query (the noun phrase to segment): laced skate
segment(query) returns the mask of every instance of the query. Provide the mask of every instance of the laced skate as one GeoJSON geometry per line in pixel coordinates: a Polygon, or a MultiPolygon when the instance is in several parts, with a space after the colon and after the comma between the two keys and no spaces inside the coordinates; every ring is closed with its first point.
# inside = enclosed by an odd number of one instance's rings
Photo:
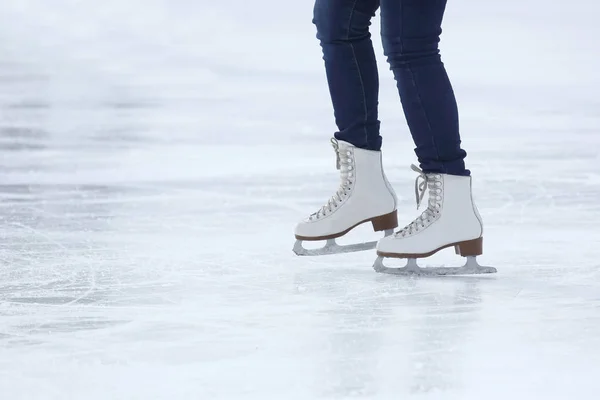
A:
{"type": "Polygon", "coordinates": [[[483,223],[472,198],[471,177],[458,176],[434,173],[426,174],[414,165],[410,166],[418,175],[415,181],[415,193],[418,210],[427,190],[428,192],[428,207],[420,216],[395,234],[380,240],[377,246],[377,258],[373,266],[376,272],[403,275],[447,275],[497,273],[496,268],[480,266],[475,258],[482,254],[483,236],[483,223]],[[432,267],[420,268],[415,259],[428,257],[448,247],[454,247],[457,254],[467,258],[466,263],[461,267],[432,267]],[[405,267],[397,268],[386,267],[383,263],[384,258],[399,258],[408,259],[405,267]]]}
{"type": "Polygon", "coordinates": [[[385,236],[392,235],[394,229],[398,226],[396,209],[397,205],[397,198],[383,171],[381,152],[357,148],[349,143],[332,138],[331,142],[336,155],[336,167],[340,172],[341,181],[337,190],[325,204],[298,224],[295,230],[296,241],[292,250],[298,255],[309,256],[345,253],[375,249],[377,241],[367,242],[348,245],[338,245],[335,239],[345,235],[358,225],[370,222],[375,232],[384,231],[385,236]],[[322,241],[326,240],[325,247],[314,249],[307,249],[302,246],[303,241],[322,241]]]}

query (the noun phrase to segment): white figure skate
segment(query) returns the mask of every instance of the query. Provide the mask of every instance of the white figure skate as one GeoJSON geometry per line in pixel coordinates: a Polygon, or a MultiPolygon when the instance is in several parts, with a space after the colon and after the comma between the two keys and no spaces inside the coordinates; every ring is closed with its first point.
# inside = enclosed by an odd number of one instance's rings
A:
{"type": "Polygon", "coordinates": [[[415,191],[418,209],[427,189],[429,193],[428,208],[415,220],[398,232],[379,241],[377,248],[377,258],[373,267],[378,272],[402,275],[408,274],[425,275],[447,275],[497,273],[496,268],[479,266],[475,257],[482,254],[483,236],[483,226],[481,217],[473,201],[471,183],[473,178],[469,177],[434,173],[426,174],[412,164],[411,169],[419,173],[415,183],[415,191]],[[457,254],[467,258],[466,264],[461,267],[438,267],[420,268],[415,259],[428,257],[447,247],[454,247],[457,254]],[[400,268],[388,268],[382,263],[385,257],[408,259],[407,266],[400,268]]]}
{"type": "Polygon", "coordinates": [[[375,231],[385,231],[385,236],[392,235],[394,229],[398,226],[397,215],[397,198],[383,171],[382,164],[382,155],[380,151],[367,150],[358,148],[349,143],[332,138],[331,142],[336,154],[336,166],[341,176],[341,183],[335,194],[317,211],[309,216],[297,225],[295,229],[295,236],[296,240],[293,250],[297,255],[321,255],[353,252],[373,249],[377,246],[377,241],[342,246],[337,244],[335,239],[344,235],[360,224],[371,222],[375,231]],[[322,241],[326,240],[325,246],[318,249],[305,249],[302,245],[302,241],[322,241]]]}

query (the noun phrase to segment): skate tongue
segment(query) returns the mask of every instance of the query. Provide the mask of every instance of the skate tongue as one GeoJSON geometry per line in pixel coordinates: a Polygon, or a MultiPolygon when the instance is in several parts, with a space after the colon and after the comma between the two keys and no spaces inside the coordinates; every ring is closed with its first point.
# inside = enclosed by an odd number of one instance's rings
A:
{"type": "Polygon", "coordinates": [[[419,168],[413,164],[411,164],[411,169],[419,174],[415,181],[415,194],[417,206],[417,210],[419,209],[427,188],[427,177],[425,173],[419,168]]]}
{"type": "Polygon", "coordinates": [[[332,137],[331,140],[330,140],[336,154],[336,169],[340,171],[341,165],[341,153],[346,151],[350,148],[354,148],[355,146],[348,142],[346,142],[342,140],[338,141],[335,137],[332,137]]]}
{"type": "Polygon", "coordinates": [[[331,138],[331,143],[336,155],[336,169],[339,170],[340,170],[341,166],[341,163],[339,151],[339,144],[336,138],[331,138]]]}

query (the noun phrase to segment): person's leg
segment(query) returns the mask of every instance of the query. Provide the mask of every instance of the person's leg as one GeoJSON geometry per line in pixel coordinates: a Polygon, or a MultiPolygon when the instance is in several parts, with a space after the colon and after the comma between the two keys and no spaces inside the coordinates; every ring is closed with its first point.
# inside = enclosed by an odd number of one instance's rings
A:
{"type": "Polygon", "coordinates": [[[415,259],[428,257],[447,247],[454,247],[458,255],[468,258],[464,267],[454,268],[430,269],[428,273],[452,274],[457,273],[495,273],[495,268],[480,267],[474,259],[483,252],[483,223],[472,196],[472,178],[464,163],[466,153],[460,146],[457,105],[451,85],[439,55],[438,46],[446,0],[381,0],[382,36],[386,54],[396,79],[404,110],[416,147],[416,152],[423,171],[413,165],[414,170],[419,173],[415,185],[418,207],[428,191],[427,210],[395,234],[381,239],[377,247],[378,258],[374,266],[376,271],[391,272],[382,262],[383,257],[404,258],[410,259],[407,266],[392,272],[413,274],[420,272],[415,259]]]}
{"type": "Polygon", "coordinates": [[[376,241],[343,246],[336,245],[335,239],[344,235],[360,224],[371,222],[375,231],[382,231],[389,236],[398,225],[397,216],[397,198],[383,171],[379,122],[377,118],[378,84],[377,66],[369,32],[370,21],[378,7],[380,0],[316,0],[314,20],[323,51],[328,82],[339,132],[331,139],[336,155],[336,166],[340,174],[340,183],[338,189],[326,203],[296,225],[294,252],[299,255],[316,255],[368,250],[375,247],[376,241]],[[318,249],[306,249],[301,245],[305,241],[320,241],[327,240],[325,247],[318,249]]]}
{"type": "Polygon", "coordinates": [[[454,175],[470,175],[469,171],[465,169],[464,159],[467,154],[461,147],[458,112],[455,96],[438,49],[446,0],[381,0],[382,40],[385,53],[396,80],[404,112],[416,147],[415,151],[422,169],[426,173],[436,172],[454,175]]]}
{"type": "Polygon", "coordinates": [[[379,81],[376,60],[369,30],[370,22],[379,6],[379,0],[316,0],[313,21],[317,28],[317,36],[322,47],[327,79],[334,110],[335,120],[339,131],[334,134],[336,139],[346,141],[359,148],[371,150],[381,150],[381,138],[379,133],[378,106],[379,81]]]}

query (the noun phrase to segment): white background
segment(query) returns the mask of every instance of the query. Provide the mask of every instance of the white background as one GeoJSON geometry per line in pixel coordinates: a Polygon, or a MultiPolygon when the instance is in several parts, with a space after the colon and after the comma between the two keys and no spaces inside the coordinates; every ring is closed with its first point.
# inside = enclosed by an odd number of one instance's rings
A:
{"type": "MultiPolygon", "coordinates": [[[[461,399],[596,399],[600,390],[600,108],[599,5],[593,0],[562,2],[449,0],[441,49],[459,101],[463,142],[473,174],[476,200],[485,224],[484,254],[479,262],[498,268],[496,276],[416,279],[377,275],[372,269],[374,252],[303,259],[292,254],[294,223],[323,204],[338,186],[334,156],[328,140],[335,128],[309,1],[5,0],[0,9],[0,394],[5,399],[461,399]]],[[[416,161],[393,79],[379,46],[378,22],[372,27],[381,69],[381,118],[386,172],[400,197],[400,224],[408,223],[419,214],[414,204],[412,163],[416,161]]],[[[424,265],[460,265],[463,261],[450,250],[420,262],[424,265]]],[[[365,225],[341,242],[371,240],[377,236],[365,225]]]]}

